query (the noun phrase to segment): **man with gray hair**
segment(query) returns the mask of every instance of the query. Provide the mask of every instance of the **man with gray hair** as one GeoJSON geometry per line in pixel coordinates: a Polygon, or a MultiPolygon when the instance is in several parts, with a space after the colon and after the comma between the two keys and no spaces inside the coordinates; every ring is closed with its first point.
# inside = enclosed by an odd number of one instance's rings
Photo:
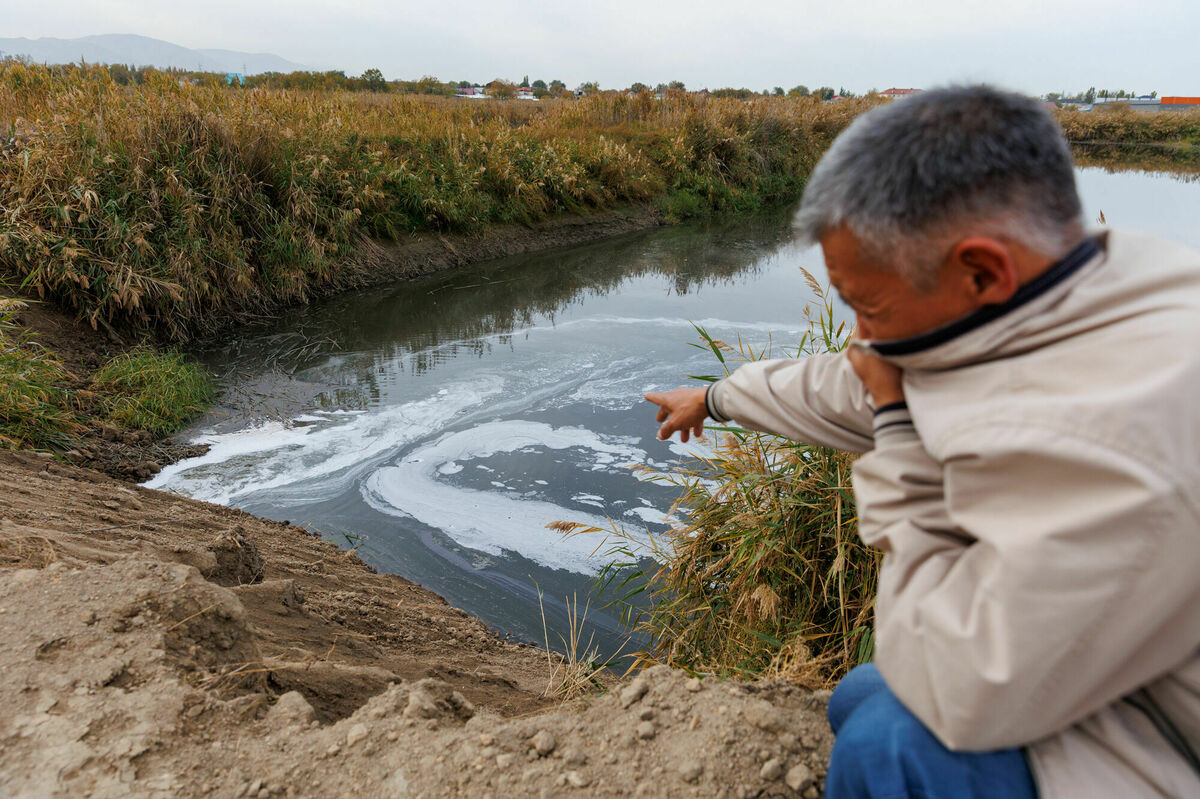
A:
{"type": "Polygon", "coordinates": [[[1014,797],[1200,797],[1200,379],[1200,254],[1174,244],[1117,231],[1085,235],[1068,146],[1051,115],[1036,101],[983,86],[938,89],[880,107],[860,117],[841,135],[813,173],[798,216],[801,232],[822,247],[831,282],[857,316],[856,339],[845,354],[749,363],[712,387],[647,394],[659,406],[660,436],[700,434],[706,417],[860,454],[853,476],[862,539],[883,552],[875,616],[875,663],[853,669],[832,694],[828,716],[837,736],[827,780],[828,797],[1014,797]]]}

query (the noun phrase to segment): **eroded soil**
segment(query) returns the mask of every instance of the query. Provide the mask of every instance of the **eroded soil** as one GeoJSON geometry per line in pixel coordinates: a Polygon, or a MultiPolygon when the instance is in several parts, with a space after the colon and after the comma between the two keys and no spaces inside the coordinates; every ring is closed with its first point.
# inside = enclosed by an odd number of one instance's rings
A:
{"type": "Polygon", "coordinates": [[[503,641],[473,618],[402,578],[374,573],[353,555],[294,527],[224,508],[134,486],[31,453],[2,452],[0,456],[0,637],[0,796],[256,796],[646,796],[818,796],[831,737],[823,715],[824,697],[784,683],[749,685],[697,679],[659,666],[597,697],[562,705],[542,695],[552,672],[542,651],[503,641]]]}

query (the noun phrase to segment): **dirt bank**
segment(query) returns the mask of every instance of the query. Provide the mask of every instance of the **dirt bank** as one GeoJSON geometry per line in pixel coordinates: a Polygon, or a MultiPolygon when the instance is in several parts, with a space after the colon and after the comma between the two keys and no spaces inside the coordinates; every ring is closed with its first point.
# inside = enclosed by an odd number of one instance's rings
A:
{"type": "Polygon", "coordinates": [[[354,556],[289,525],[127,484],[30,453],[0,452],[0,704],[0,796],[562,796],[817,796],[830,741],[821,696],[783,684],[743,686],[655,669],[597,698],[560,706],[541,696],[551,672],[541,651],[501,641],[477,621],[403,578],[376,574],[354,556]]]}
{"type": "Polygon", "coordinates": [[[416,234],[400,242],[379,242],[368,240],[361,242],[357,257],[364,265],[362,285],[378,285],[428,274],[444,269],[563,246],[576,245],[663,225],[662,216],[649,205],[580,214],[561,215],[530,225],[492,225],[476,233],[416,234]]]}

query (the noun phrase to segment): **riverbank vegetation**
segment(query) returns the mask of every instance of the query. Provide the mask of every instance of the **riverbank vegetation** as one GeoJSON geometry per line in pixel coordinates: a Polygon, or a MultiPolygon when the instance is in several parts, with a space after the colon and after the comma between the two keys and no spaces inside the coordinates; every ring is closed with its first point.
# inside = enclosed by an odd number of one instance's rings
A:
{"type": "MultiPolygon", "coordinates": [[[[613,599],[629,629],[646,637],[651,644],[638,655],[641,663],[662,662],[694,672],[732,676],[784,676],[815,687],[831,685],[855,665],[872,659],[871,621],[879,555],[858,540],[855,504],[850,482],[852,455],[739,428],[718,426],[707,431],[712,443],[711,455],[689,459],[673,471],[646,470],[646,478],[680,489],[669,529],[653,542],[655,565],[646,568],[645,552],[618,525],[609,531],[565,522],[555,526],[571,535],[603,536],[610,565],[601,574],[596,588],[613,599]]],[[[812,281],[818,301],[809,329],[796,348],[780,353],[714,339],[700,328],[698,345],[713,352],[724,375],[745,361],[767,357],[802,357],[844,349],[849,330],[835,321],[829,297],[812,281]]],[[[699,377],[710,382],[721,375],[699,377]]]]}
{"type": "Polygon", "coordinates": [[[1166,112],[1151,112],[1134,110],[1126,106],[1117,105],[1110,108],[1099,108],[1087,113],[1071,110],[1061,110],[1056,114],[1067,138],[1071,142],[1076,160],[1080,165],[1159,171],[1177,171],[1200,173],[1200,111],[1166,112]]]}
{"type": "Polygon", "coordinates": [[[246,318],[370,279],[353,255],[364,237],[397,241],[414,232],[478,230],[492,224],[533,222],[550,216],[652,202],[670,219],[745,210],[798,197],[808,173],[833,136],[861,109],[853,102],[828,106],[807,98],[762,98],[749,103],[679,95],[660,101],[650,96],[600,95],[564,103],[481,103],[389,94],[252,90],[183,85],[162,75],[138,85],[119,85],[104,69],[42,68],[10,62],[0,70],[0,126],[9,133],[0,155],[0,266],[5,276],[81,315],[93,326],[147,330],[164,339],[186,341],[231,318],[246,318]]]}
{"type": "Polygon", "coordinates": [[[93,374],[87,374],[81,364],[68,365],[28,327],[21,324],[21,315],[29,309],[27,303],[11,299],[0,299],[0,447],[68,452],[84,438],[97,436],[103,423],[157,439],[175,432],[208,406],[215,390],[211,379],[198,363],[177,352],[135,348],[103,360],[93,374]]]}

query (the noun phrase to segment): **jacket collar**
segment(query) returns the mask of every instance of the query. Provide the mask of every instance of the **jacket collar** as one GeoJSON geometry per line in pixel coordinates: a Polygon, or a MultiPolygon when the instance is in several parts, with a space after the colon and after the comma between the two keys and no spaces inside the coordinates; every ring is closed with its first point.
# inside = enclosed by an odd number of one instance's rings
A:
{"type": "Polygon", "coordinates": [[[881,341],[864,342],[879,356],[904,368],[942,369],[984,359],[990,351],[998,348],[1021,322],[1043,311],[1066,294],[1079,278],[1104,260],[1105,233],[1095,237],[1087,237],[1062,258],[1037,277],[1024,285],[1006,302],[999,305],[987,306],[938,328],[909,338],[881,341]]]}

